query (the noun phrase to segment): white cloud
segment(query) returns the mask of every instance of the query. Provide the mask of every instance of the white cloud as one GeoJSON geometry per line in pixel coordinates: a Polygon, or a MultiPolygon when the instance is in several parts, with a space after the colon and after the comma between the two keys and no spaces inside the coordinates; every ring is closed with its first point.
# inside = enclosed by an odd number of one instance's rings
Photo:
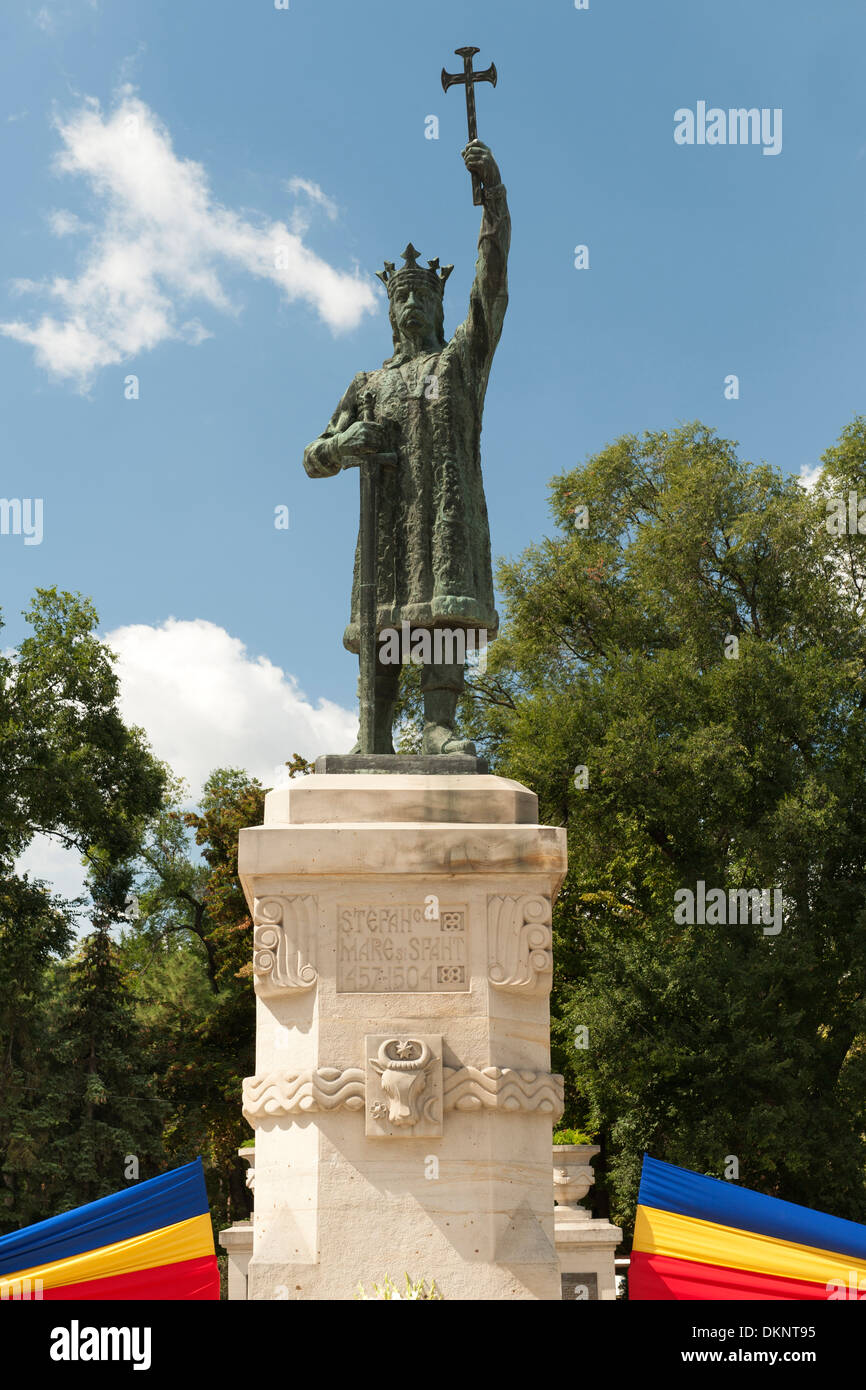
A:
{"type": "Polygon", "coordinates": [[[800,470],[797,480],[802,487],[808,492],[813,491],[823,470],[823,466],[820,463],[810,467],[808,464],[803,464],[800,470]]]}
{"type": "MultiPolygon", "coordinates": [[[[63,147],[56,160],[57,170],[86,180],[98,208],[80,273],[74,278],[56,276],[40,283],[19,279],[18,289],[43,292],[60,306],[57,315],[45,313],[36,321],[15,320],[0,324],[0,333],[34,347],[37,363],[56,375],[74,380],[85,391],[98,369],[127,360],[169,339],[187,339],[182,327],[192,300],[224,312],[236,311],[220,276],[239,270],[274,283],[289,301],[305,301],[334,332],[351,329],[378,304],[372,284],[356,274],[334,268],[305,245],[300,232],[263,216],[256,223],[215,201],[203,166],[175,154],[168,130],[153,112],[126,87],[111,115],[104,115],[97,101],[89,98],[70,119],[55,122],[63,147]]],[[[315,183],[298,179],[296,190],[331,214],[333,203],[315,183]]],[[[73,230],[63,213],[54,231],[73,230]]]]}
{"type": "MultiPolygon", "coordinates": [[[[357,715],[325,699],[314,705],[299,688],[295,679],[264,657],[252,658],[244,644],[224,629],[205,620],[168,620],[160,626],[134,625],[118,628],[104,636],[109,647],[117,654],[121,709],[125,722],[142,727],[156,755],[188,782],[191,806],[198,803],[205,779],[215,768],[229,766],[244,769],[268,787],[287,782],[285,763],[297,752],[310,759],[321,753],[348,751],[357,737],[357,715]]],[[[47,881],[63,896],[74,897],[83,892],[84,876],[79,854],[44,836],[37,836],[17,863],[16,870],[47,881]]]]}
{"type": "Polygon", "coordinates": [[[301,235],[307,231],[311,221],[309,209],[312,206],[321,209],[331,221],[335,221],[338,214],[337,204],[313,181],[299,177],[294,177],[285,183],[287,190],[296,197],[302,197],[308,200],[307,207],[297,206],[293,212],[290,221],[290,226],[293,233],[301,235]]]}
{"type": "Polygon", "coordinates": [[[244,644],[224,629],[203,619],[184,621],[171,618],[158,627],[132,625],[109,632],[105,640],[118,657],[117,667],[121,685],[120,705],[125,721],[143,727],[155,752],[188,782],[195,802],[209,773],[218,767],[241,767],[269,786],[286,780],[285,763],[296,751],[309,759],[323,752],[348,751],[357,736],[357,715],[325,699],[314,705],[299,688],[296,679],[264,657],[251,657],[244,644]]]}
{"type": "Polygon", "coordinates": [[[43,5],[35,12],[28,6],[28,13],[38,28],[49,37],[59,32],[61,27],[66,28],[80,23],[87,16],[82,14],[82,8],[98,13],[101,0],[64,0],[51,0],[51,6],[43,5]]]}
{"type": "Polygon", "coordinates": [[[45,880],[55,892],[68,899],[73,899],[85,893],[85,872],[79,851],[69,848],[54,838],[41,834],[36,836],[15,864],[15,872],[22,875],[26,873],[33,879],[45,880]]]}
{"type": "Polygon", "coordinates": [[[86,224],[81,221],[76,214],[64,209],[57,209],[48,214],[48,221],[54,235],[61,237],[78,233],[89,229],[86,224]]]}

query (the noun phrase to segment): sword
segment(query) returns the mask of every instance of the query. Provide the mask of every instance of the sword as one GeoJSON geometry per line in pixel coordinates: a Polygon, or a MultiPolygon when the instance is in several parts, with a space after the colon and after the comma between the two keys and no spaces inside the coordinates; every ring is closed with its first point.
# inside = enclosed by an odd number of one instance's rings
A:
{"type": "MultiPolygon", "coordinates": [[[[396,453],[383,452],[378,454],[360,456],[360,529],[359,619],[360,623],[359,658],[360,672],[359,693],[360,715],[359,748],[361,753],[375,753],[375,683],[377,663],[377,572],[378,550],[378,486],[382,464],[396,464],[396,453]]],[[[365,422],[375,422],[375,394],[368,391],[363,397],[362,418],[365,422]]]]}

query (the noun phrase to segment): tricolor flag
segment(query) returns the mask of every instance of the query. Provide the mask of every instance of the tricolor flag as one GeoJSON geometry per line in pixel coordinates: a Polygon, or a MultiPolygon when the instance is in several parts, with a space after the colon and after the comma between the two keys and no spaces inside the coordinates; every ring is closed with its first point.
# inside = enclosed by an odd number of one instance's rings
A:
{"type": "Polygon", "coordinates": [[[0,1237],[0,1298],[72,1300],[218,1300],[219,1280],[201,1158],[194,1162],[120,1192],[7,1235],[0,1237]]]}
{"type": "Polygon", "coordinates": [[[630,1300],[821,1300],[866,1298],[866,1226],[732,1185],[644,1156],[629,1277],[630,1300]]]}

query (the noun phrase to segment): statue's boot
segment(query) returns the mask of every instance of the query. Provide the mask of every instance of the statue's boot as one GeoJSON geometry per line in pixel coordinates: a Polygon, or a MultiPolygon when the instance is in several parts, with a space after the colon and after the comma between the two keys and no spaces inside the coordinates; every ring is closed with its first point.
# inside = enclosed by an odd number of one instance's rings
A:
{"type": "Polygon", "coordinates": [[[464,684],[464,669],[461,663],[425,665],[421,682],[423,697],[425,722],[422,735],[422,753],[426,755],[476,755],[475,744],[470,740],[462,739],[455,734],[455,720],[457,703],[464,684]]]}

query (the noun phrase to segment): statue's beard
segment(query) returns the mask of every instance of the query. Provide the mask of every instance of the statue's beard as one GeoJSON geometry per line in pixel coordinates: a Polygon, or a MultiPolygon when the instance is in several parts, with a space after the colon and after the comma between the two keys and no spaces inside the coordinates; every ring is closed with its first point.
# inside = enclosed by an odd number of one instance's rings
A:
{"type": "Polygon", "coordinates": [[[399,335],[401,349],[411,351],[418,351],[434,342],[436,336],[429,325],[420,325],[417,329],[402,329],[399,335]]]}
{"type": "Polygon", "coordinates": [[[429,321],[398,328],[397,335],[397,350],[403,355],[417,355],[423,352],[436,351],[443,345],[441,333],[437,325],[429,321]]]}
{"type": "Polygon", "coordinates": [[[392,320],[392,329],[394,345],[394,353],[386,365],[397,365],[417,357],[441,350],[445,345],[444,333],[441,324],[437,322],[432,323],[428,321],[416,329],[404,329],[392,320]]]}

